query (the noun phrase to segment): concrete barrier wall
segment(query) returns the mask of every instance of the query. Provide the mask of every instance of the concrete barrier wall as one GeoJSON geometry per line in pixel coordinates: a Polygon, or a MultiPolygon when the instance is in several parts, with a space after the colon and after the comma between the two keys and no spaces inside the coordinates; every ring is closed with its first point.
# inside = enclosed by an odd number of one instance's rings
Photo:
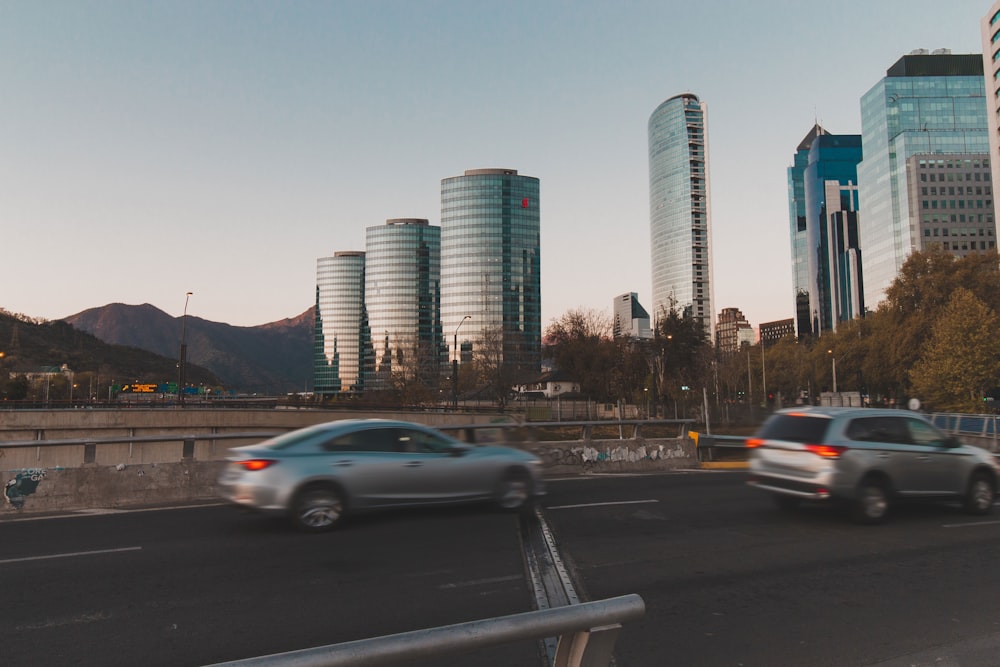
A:
{"type": "MultiPolygon", "coordinates": [[[[14,511],[28,513],[88,509],[109,509],[178,504],[213,500],[215,481],[225,462],[221,460],[203,460],[193,459],[177,462],[95,463],[73,468],[43,467],[26,467],[4,473],[4,482],[18,474],[34,474],[38,479],[33,492],[23,498],[23,507],[17,511],[8,501],[3,508],[4,515],[14,511]]],[[[696,466],[693,442],[686,438],[650,440],[567,441],[554,443],[518,443],[514,445],[537,454],[543,461],[544,475],[549,476],[607,473],[651,472],[696,466]]]]}
{"type": "MultiPolygon", "coordinates": [[[[31,492],[23,497],[23,512],[122,508],[149,505],[169,505],[215,499],[214,484],[229,448],[248,443],[239,439],[197,440],[192,457],[185,459],[180,434],[245,433],[256,430],[284,431],[344,416],[326,411],[271,411],[131,410],[80,415],[67,411],[0,414],[0,483],[5,484],[18,476],[35,478],[31,492]],[[93,462],[84,462],[85,445],[3,447],[3,442],[33,439],[22,436],[30,430],[46,439],[128,437],[147,435],[176,435],[179,439],[166,442],[98,444],[93,450],[93,462]],[[22,434],[21,438],[8,437],[12,433],[22,434]]],[[[687,437],[540,442],[513,442],[509,444],[536,453],[543,461],[545,476],[649,472],[697,466],[694,442],[687,437]]],[[[370,413],[363,416],[393,417],[440,426],[496,423],[498,415],[370,413]]],[[[8,501],[0,512],[6,515],[15,509],[8,501]]]]}

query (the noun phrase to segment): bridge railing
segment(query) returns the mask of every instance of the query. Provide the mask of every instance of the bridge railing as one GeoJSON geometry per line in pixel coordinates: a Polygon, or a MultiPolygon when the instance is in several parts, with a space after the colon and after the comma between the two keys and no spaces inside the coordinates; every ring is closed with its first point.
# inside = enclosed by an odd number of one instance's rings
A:
{"type": "Polygon", "coordinates": [[[639,595],[630,595],[421,630],[222,663],[213,667],[398,667],[422,660],[431,660],[517,641],[536,640],[554,636],[559,636],[553,667],[602,667],[611,663],[613,649],[623,623],[641,618],[645,612],[645,603],[639,595]]]}

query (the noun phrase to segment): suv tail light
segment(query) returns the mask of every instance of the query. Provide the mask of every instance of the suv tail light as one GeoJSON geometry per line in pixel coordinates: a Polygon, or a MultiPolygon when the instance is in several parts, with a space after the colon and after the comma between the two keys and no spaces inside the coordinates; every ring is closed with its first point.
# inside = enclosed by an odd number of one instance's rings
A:
{"type": "Polygon", "coordinates": [[[266,469],[278,461],[271,459],[249,459],[242,461],[234,462],[248,471],[258,471],[266,469]]]}
{"type": "Polygon", "coordinates": [[[805,449],[818,455],[824,458],[837,459],[849,448],[841,445],[828,445],[806,444],[805,449]]]}

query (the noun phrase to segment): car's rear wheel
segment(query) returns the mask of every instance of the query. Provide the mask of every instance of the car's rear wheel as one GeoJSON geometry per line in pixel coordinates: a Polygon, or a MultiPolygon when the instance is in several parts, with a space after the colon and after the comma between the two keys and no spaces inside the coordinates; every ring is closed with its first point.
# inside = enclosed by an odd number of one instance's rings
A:
{"type": "Polygon", "coordinates": [[[784,511],[791,511],[800,507],[801,503],[801,498],[780,494],[775,494],[773,497],[773,501],[778,508],[784,511]]]}
{"type": "Polygon", "coordinates": [[[865,478],[858,487],[856,496],[851,508],[853,519],[859,523],[870,525],[882,523],[888,515],[890,495],[887,484],[883,480],[876,478],[865,478]]]}
{"type": "Polygon", "coordinates": [[[995,483],[990,476],[982,472],[976,472],[970,479],[964,499],[964,508],[968,513],[976,515],[984,515],[992,512],[995,495],[995,483]]]}
{"type": "Polygon", "coordinates": [[[522,470],[513,470],[507,472],[499,483],[496,494],[496,505],[503,510],[519,510],[530,506],[532,495],[532,483],[529,474],[522,470]]]}
{"type": "Polygon", "coordinates": [[[332,486],[308,487],[297,494],[292,505],[291,518],[297,528],[306,532],[321,532],[330,530],[341,522],[346,511],[347,504],[342,492],[332,486]]]}

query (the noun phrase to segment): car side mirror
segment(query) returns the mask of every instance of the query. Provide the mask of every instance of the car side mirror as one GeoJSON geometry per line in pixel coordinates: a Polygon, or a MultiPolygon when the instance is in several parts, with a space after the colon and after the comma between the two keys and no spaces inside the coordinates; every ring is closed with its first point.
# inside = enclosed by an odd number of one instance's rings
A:
{"type": "Polygon", "coordinates": [[[460,457],[465,455],[467,448],[459,445],[456,445],[451,447],[448,451],[449,455],[455,457],[460,457]]]}

